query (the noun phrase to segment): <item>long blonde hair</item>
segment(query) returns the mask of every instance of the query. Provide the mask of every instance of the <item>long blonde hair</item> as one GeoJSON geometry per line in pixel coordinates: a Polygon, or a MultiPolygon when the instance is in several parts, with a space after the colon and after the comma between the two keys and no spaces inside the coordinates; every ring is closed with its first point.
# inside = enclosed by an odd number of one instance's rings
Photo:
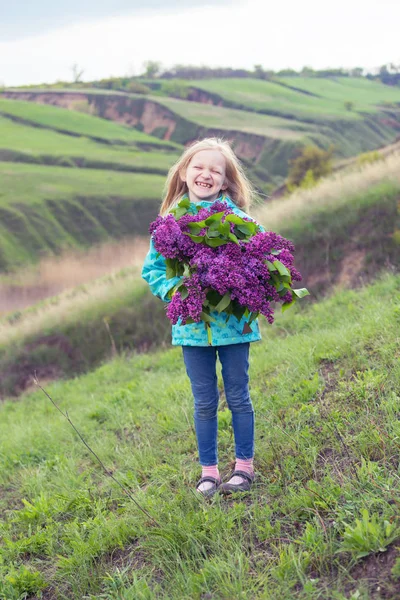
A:
{"type": "Polygon", "coordinates": [[[160,211],[160,215],[165,215],[169,210],[188,190],[186,182],[181,180],[181,174],[185,172],[193,156],[200,151],[210,149],[217,150],[224,156],[226,163],[226,184],[229,186],[222,192],[227,196],[241,209],[247,212],[255,195],[255,191],[251,183],[247,177],[239,161],[228,142],[219,138],[212,137],[197,141],[191,144],[169,171],[164,190],[163,200],[160,211]]]}

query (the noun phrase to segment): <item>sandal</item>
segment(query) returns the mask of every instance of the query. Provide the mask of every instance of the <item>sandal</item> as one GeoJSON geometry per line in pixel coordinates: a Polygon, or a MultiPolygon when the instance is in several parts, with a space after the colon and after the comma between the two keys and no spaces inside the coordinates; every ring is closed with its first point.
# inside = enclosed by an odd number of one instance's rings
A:
{"type": "Polygon", "coordinates": [[[204,497],[209,498],[213,496],[217,491],[221,483],[221,479],[217,479],[211,476],[204,476],[197,482],[196,487],[196,491],[204,496],[204,497]],[[214,485],[213,486],[205,490],[200,490],[198,489],[200,485],[201,484],[205,482],[210,482],[214,485]]]}
{"type": "Polygon", "coordinates": [[[246,492],[250,491],[255,475],[241,470],[235,470],[231,475],[229,481],[220,485],[219,490],[222,494],[227,495],[237,492],[246,492]],[[237,484],[228,483],[234,476],[238,476],[242,478],[241,482],[237,484]]]}

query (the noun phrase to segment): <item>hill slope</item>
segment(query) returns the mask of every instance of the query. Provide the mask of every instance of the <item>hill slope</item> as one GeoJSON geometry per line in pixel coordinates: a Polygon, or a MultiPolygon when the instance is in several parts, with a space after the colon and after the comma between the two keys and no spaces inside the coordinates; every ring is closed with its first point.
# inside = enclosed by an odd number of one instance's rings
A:
{"type": "MultiPolygon", "coordinates": [[[[257,484],[246,499],[216,499],[209,505],[191,493],[199,471],[192,419],[190,387],[178,349],[156,355],[119,358],[91,374],[69,382],[45,386],[51,396],[68,413],[84,438],[151,517],[145,516],[106,475],[63,418],[40,391],[0,406],[0,594],[11,600],[25,594],[65,598],[100,597],[187,599],[262,598],[266,600],[303,600],[339,598],[396,598],[400,592],[398,500],[400,489],[397,473],[399,460],[398,389],[400,378],[398,355],[399,277],[388,277],[361,291],[343,292],[298,314],[287,314],[265,333],[263,342],[252,345],[251,392],[256,411],[256,454],[257,484]]],[[[233,448],[229,415],[223,397],[219,413],[220,463],[226,475],[231,464],[233,448]]]]}

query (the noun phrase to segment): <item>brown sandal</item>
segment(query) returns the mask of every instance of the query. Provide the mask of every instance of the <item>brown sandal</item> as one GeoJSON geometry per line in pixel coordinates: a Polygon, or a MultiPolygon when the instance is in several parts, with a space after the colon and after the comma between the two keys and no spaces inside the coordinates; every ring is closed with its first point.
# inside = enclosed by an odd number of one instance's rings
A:
{"type": "Polygon", "coordinates": [[[222,494],[227,495],[237,492],[249,492],[254,481],[255,475],[241,470],[235,470],[231,475],[229,479],[230,481],[233,477],[238,476],[244,480],[238,484],[232,484],[228,482],[223,483],[219,486],[219,490],[222,494]]]}

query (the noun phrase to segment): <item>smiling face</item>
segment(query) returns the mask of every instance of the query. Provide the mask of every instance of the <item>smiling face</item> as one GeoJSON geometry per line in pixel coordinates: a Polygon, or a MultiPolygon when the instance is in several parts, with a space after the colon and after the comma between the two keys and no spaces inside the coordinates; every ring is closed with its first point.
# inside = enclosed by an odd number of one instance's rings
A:
{"type": "Polygon", "coordinates": [[[188,165],[186,171],[181,173],[181,179],[187,183],[189,198],[191,202],[208,201],[213,201],[219,197],[221,190],[225,190],[228,186],[226,182],[226,162],[224,157],[219,150],[207,149],[198,152],[193,156],[188,165]]]}

